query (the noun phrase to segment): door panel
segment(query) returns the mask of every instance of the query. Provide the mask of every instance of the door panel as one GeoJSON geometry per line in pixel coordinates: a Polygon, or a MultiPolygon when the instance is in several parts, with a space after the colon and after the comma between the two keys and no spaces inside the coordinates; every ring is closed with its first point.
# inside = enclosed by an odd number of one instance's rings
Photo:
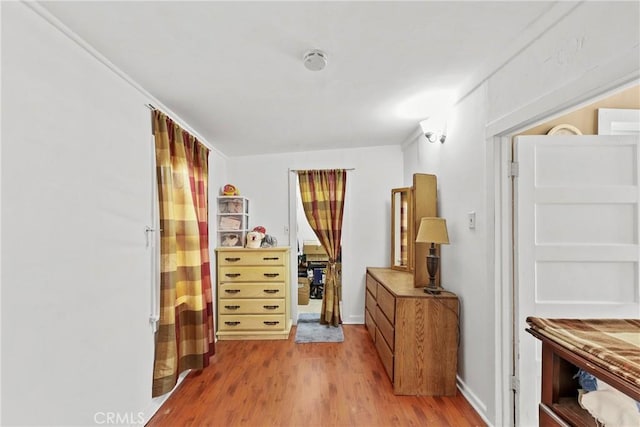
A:
{"type": "Polygon", "coordinates": [[[520,390],[516,398],[516,412],[519,426],[538,426],[537,404],[540,400],[541,354],[539,342],[525,331],[527,316],[573,318],[639,317],[639,207],[638,166],[640,162],[637,136],[526,136],[516,138],[514,154],[519,166],[519,174],[514,183],[515,292],[517,304],[515,322],[517,342],[516,374],[520,382],[520,390]]]}

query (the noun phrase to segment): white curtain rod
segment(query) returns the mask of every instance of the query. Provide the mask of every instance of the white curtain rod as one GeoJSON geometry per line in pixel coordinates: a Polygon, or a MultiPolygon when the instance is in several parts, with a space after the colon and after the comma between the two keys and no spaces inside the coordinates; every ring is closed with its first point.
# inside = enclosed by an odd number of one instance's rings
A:
{"type": "MultiPolygon", "coordinates": [[[[331,169],[319,169],[322,170],[328,170],[341,169],[347,171],[353,171],[356,169],[354,168],[333,168],[331,169]]],[[[289,169],[289,172],[297,172],[309,170],[316,170],[314,169],[289,169]]]]}

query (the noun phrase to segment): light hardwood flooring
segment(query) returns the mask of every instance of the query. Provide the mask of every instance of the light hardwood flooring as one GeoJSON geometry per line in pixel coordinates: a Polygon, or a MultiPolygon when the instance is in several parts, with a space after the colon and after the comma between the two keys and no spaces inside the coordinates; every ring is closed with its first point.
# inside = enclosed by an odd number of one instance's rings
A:
{"type": "Polygon", "coordinates": [[[269,341],[221,341],[216,344],[216,353],[211,360],[211,365],[202,371],[189,374],[177,391],[169,398],[147,425],[151,427],[160,426],[413,426],[482,426],[486,425],[465,399],[459,394],[453,397],[396,396],[364,325],[343,325],[345,339],[344,343],[325,343],[295,344],[295,326],[287,340],[269,341]]]}

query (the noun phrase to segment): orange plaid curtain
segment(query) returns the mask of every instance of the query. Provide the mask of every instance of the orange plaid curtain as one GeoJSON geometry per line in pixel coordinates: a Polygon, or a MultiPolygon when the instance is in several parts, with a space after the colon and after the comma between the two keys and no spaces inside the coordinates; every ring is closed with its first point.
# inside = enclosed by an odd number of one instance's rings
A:
{"type": "Polygon", "coordinates": [[[164,114],[153,110],[153,115],[161,233],[160,286],[160,314],[158,331],[156,336],[153,381],[153,397],[159,396],[172,390],[180,373],[188,369],[201,369],[209,365],[209,358],[215,353],[212,295],[208,241],[208,202],[207,193],[208,171],[208,149],[164,114]]]}
{"type": "Polygon", "coordinates": [[[344,207],[344,201],[346,186],[346,170],[340,169],[336,170],[317,170],[299,171],[298,176],[303,207],[308,221],[329,257],[320,318],[320,323],[336,326],[341,323],[340,307],[341,293],[341,282],[338,278],[336,264],[341,248],[341,236],[344,207]]]}

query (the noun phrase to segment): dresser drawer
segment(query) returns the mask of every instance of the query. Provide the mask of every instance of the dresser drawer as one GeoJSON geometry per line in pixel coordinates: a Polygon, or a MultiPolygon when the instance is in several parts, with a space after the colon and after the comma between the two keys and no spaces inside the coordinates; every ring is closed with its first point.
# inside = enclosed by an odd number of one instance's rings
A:
{"type": "Polygon", "coordinates": [[[377,327],[387,343],[391,351],[395,350],[394,349],[394,326],[388,321],[386,317],[382,312],[379,306],[375,310],[374,319],[377,327]]]}
{"type": "Polygon", "coordinates": [[[395,323],[395,298],[385,287],[378,283],[377,290],[377,298],[376,296],[377,303],[391,323],[395,323]]]}
{"type": "Polygon", "coordinates": [[[378,283],[368,274],[366,276],[366,289],[370,292],[374,299],[376,298],[376,295],[378,283]]]}
{"type": "Polygon", "coordinates": [[[377,304],[374,296],[368,291],[366,291],[365,308],[369,310],[372,313],[374,313],[377,304]]]}
{"type": "Polygon", "coordinates": [[[376,336],[375,345],[386,372],[393,383],[394,377],[394,368],[393,361],[394,357],[393,353],[382,336],[380,330],[376,328],[376,336]]]}
{"type": "Polygon", "coordinates": [[[371,337],[374,342],[376,337],[375,332],[376,327],[375,322],[373,318],[368,309],[365,309],[365,324],[368,331],[371,337]]]}
{"type": "Polygon", "coordinates": [[[218,297],[221,299],[250,298],[285,298],[285,282],[274,282],[272,283],[225,283],[218,286],[219,293],[218,297]]]}
{"type": "Polygon", "coordinates": [[[285,315],[282,315],[220,315],[218,327],[220,331],[225,331],[252,330],[256,331],[279,330],[286,328],[285,315]]]}
{"type": "Polygon", "coordinates": [[[221,282],[245,282],[284,281],[286,277],[286,272],[283,266],[240,266],[236,267],[230,266],[225,267],[220,267],[218,280],[221,282]]]}
{"type": "Polygon", "coordinates": [[[269,252],[253,251],[249,252],[234,251],[230,252],[220,252],[218,255],[218,266],[231,266],[240,265],[244,266],[251,265],[270,266],[268,265],[281,266],[285,266],[285,258],[288,254],[280,252],[269,252]]]}
{"type": "Polygon", "coordinates": [[[219,312],[221,314],[281,314],[285,313],[285,299],[220,299],[219,312]]]}

